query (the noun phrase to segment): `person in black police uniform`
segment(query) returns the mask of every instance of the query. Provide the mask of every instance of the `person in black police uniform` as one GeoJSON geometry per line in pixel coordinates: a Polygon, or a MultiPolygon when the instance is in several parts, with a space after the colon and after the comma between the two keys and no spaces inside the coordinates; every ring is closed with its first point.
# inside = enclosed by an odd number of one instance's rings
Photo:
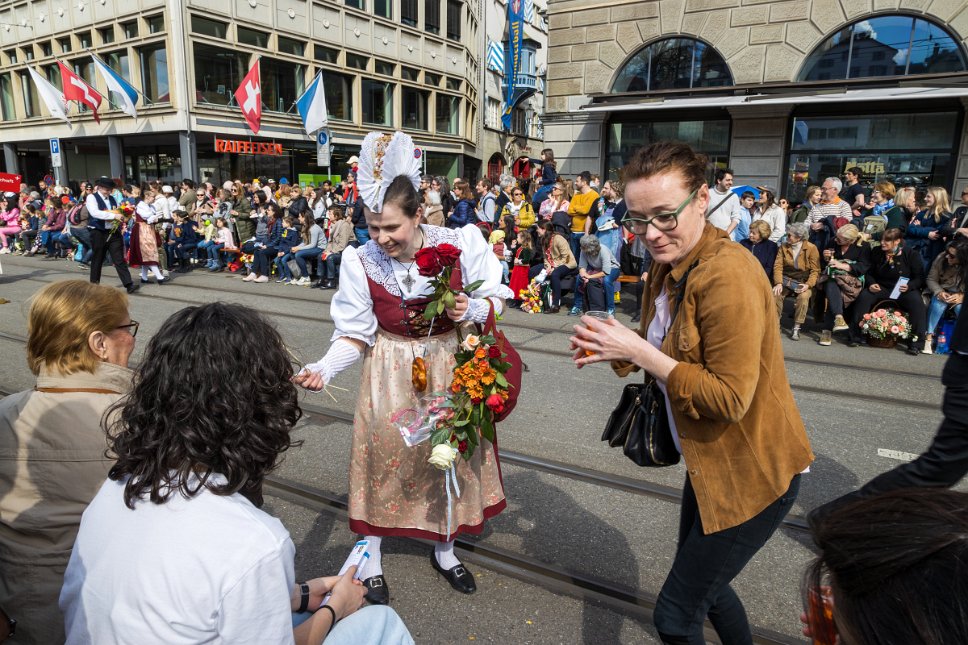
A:
{"type": "MultiPolygon", "coordinates": [[[[834,509],[845,503],[903,488],[922,487],[948,488],[957,484],[968,472],[968,321],[967,308],[962,308],[949,346],[951,351],[942,374],[942,384],[945,388],[942,405],[944,418],[929,448],[913,461],[901,465],[875,478],[858,490],[838,498],[811,511],[807,517],[811,526],[815,526],[834,509]]],[[[962,267],[963,278],[968,278],[968,267],[962,267]]]]}
{"type": "Polygon", "coordinates": [[[122,215],[112,212],[120,205],[110,192],[115,188],[114,182],[105,176],[96,181],[96,190],[87,196],[85,203],[89,215],[88,228],[91,235],[92,256],[90,266],[90,283],[99,284],[103,262],[108,251],[111,255],[112,262],[125,289],[130,293],[137,291],[140,285],[134,284],[125,259],[123,237],[121,229],[122,215]],[[117,229],[112,231],[116,220],[118,224],[117,229]]]}

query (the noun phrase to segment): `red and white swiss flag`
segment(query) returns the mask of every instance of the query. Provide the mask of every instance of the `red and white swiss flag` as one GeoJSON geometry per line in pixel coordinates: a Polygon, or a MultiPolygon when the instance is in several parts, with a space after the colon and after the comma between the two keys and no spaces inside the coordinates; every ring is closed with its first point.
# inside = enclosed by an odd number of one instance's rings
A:
{"type": "Polygon", "coordinates": [[[62,85],[64,97],[67,101],[73,100],[85,105],[92,110],[95,121],[99,124],[100,118],[97,111],[102,101],[102,95],[89,85],[62,62],[57,61],[61,72],[62,85]]]}
{"type": "Polygon", "coordinates": [[[243,113],[245,119],[253,133],[258,134],[261,123],[262,108],[259,60],[257,59],[253,66],[242,80],[241,84],[235,91],[234,96],[243,113]]]}

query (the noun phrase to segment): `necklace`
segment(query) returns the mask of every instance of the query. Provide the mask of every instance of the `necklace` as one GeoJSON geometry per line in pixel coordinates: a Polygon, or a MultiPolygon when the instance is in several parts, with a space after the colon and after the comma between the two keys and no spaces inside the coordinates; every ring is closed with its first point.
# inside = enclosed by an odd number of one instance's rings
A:
{"type": "MultiPolygon", "coordinates": [[[[406,277],[399,281],[405,288],[407,292],[411,291],[416,281],[410,272],[415,263],[415,256],[408,266],[393,258],[389,258],[394,262],[405,268],[407,272],[406,277]]],[[[419,252],[423,247],[424,239],[421,233],[421,243],[418,249],[419,252]]]]}

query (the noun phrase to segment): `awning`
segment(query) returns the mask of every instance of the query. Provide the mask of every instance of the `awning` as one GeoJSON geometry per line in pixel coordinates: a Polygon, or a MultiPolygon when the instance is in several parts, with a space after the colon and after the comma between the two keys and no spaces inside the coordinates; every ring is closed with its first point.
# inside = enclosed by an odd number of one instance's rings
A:
{"type": "Polygon", "coordinates": [[[720,95],[700,96],[676,98],[644,98],[635,102],[609,103],[599,103],[581,106],[578,111],[591,112],[620,112],[646,110],[713,108],[747,105],[751,106],[821,104],[908,100],[923,100],[968,97],[968,87],[928,87],[909,86],[903,87],[862,89],[842,91],[815,91],[808,94],[794,92],[782,94],[720,95]]]}

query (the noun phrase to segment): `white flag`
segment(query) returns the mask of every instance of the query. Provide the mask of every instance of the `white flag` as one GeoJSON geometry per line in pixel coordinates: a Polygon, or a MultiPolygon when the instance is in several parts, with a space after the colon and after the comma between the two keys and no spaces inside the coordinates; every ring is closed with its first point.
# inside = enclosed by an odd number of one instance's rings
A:
{"type": "Polygon", "coordinates": [[[311,135],[318,130],[328,126],[328,116],[322,77],[322,72],[319,72],[306,90],[296,101],[297,109],[303,121],[306,132],[311,135]]]}
{"type": "Polygon", "coordinates": [[[51,116],[59,118],[70,124],[66,111],[68,107],[63,93],[50,83],[40,74],[30,67],[27,68],[38,90],[39,95],[46,106],[51,116]]]}

